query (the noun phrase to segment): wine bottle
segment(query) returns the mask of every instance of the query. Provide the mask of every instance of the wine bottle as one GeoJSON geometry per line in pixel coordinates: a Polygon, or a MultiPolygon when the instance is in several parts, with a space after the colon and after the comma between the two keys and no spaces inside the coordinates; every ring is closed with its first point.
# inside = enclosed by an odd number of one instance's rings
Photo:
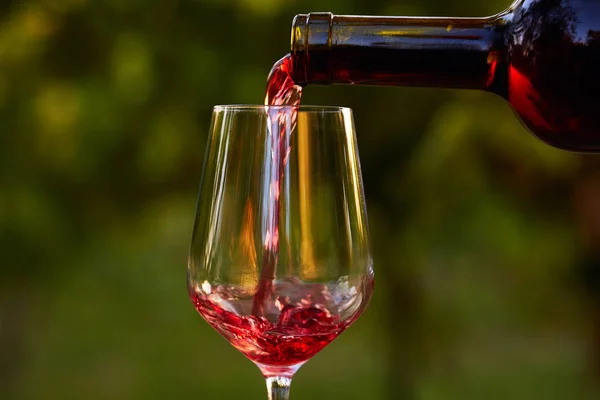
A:
{"type": "Polygon", "coordinates": [[[508,101],[529,130],[540,139],[555,147],[578,152],[600,152],[600,0],[518,0],[500,14],[482,18],[345,16],[328,13],[312,13],[295,16],[292,27],[291,74],[296,85],[333,84],[387,85],[474,89],[492,92],[508,101]]]}

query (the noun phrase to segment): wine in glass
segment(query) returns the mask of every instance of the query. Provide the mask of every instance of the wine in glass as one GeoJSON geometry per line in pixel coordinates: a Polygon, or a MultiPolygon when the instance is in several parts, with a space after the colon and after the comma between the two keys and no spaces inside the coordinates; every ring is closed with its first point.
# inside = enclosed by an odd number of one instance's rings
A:
{"type": "Polygon", "coordinates": [[[270,399],[287,399],[292,377],[299,367],[325,347],[358,318],[367,306],[373,289],[373,270],[361,173],[351,109],[335,107],[284,106],[215,106],[213,113],[188,263],[188,289],[197,310],[212,327],[259,367],[266,379],[270,399]]]}

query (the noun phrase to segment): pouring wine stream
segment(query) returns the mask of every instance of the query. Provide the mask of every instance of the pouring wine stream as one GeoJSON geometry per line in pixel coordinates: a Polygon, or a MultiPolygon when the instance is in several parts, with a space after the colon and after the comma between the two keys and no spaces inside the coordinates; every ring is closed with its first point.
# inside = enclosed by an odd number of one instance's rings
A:
{"type": "Polygon", "coordinates": [[[271,303],[273,282],[275,278],[279,249],[279,229],[281,180],[290,150],[290,144],[289,140],[296,123],[297,109],[291,108],[291,115],[286,114],[287,109],[276,107],[272,108],[267,106],[300,106],[302,87],[294,83],[291,74],[292,60],[289,54],[274,65],[268,77],[265,101],[267,112],[267,125],[271,148],[272,166],[270,170],[269,183],[270,187],[267,208],[267,223],[264,240],[264,257],[256,294],[254,295],[252,313],[261,317],[265,316],[264,306],[271,303]]]}

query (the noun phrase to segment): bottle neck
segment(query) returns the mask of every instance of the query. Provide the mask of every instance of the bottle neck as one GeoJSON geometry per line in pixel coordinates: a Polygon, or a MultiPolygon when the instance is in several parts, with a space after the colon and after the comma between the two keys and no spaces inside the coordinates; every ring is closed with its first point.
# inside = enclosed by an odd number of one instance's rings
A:
{"type": "Polygon", "coordinates": [[[500,76],[506,64],[506,54],[503,34],[506,20],[502,15],[486,18],[434,18],[342,16],[325,13],[313,13],[306,15],[298,15],[294,20],[292,31],[292,53],[294,68],[293,72],[295,82],[300,85],[323,84],[350,84],[437,87],[479,89],[503,92],[500,76]]]}

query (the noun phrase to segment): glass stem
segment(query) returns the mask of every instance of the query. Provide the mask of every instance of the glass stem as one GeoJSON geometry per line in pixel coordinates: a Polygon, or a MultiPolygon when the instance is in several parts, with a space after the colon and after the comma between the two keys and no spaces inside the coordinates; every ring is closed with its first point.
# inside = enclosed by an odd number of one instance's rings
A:
{"type": "Polygon", "coordinates": [[[274,376],[272,377],[267,377],[266,382],[268,393],[268,400],[289,400],[289,393],[292,380],[290,377],[278,376],[274,376]]]}

